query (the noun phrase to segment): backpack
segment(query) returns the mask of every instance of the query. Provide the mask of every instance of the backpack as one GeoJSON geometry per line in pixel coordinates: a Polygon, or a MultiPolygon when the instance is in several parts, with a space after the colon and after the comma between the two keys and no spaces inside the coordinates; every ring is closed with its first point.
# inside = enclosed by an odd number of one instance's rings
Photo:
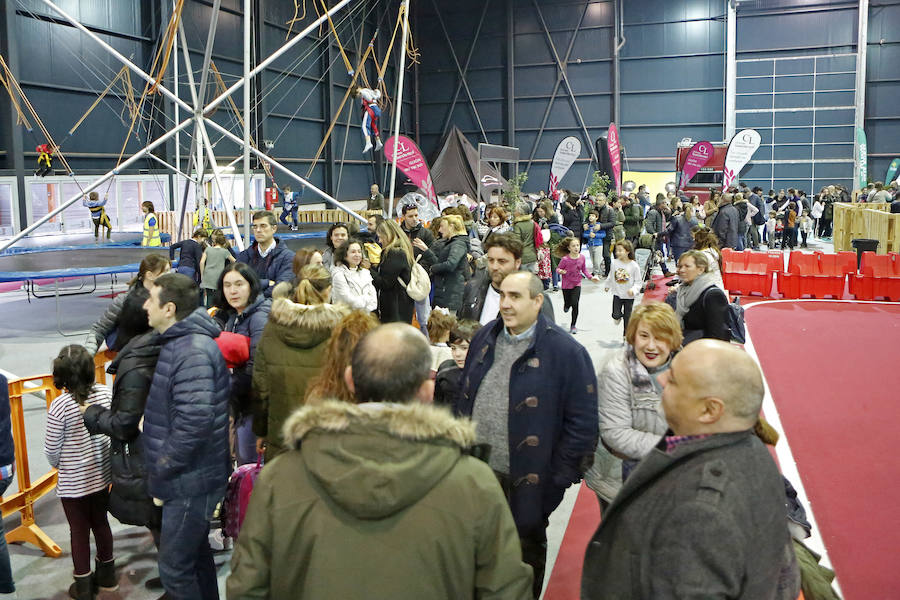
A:
{"type": "Polygon", "coordinates": [[[431,290],[431,282],[427,272],[419,263],[420,256],[416,258],[411,268],[410,276],[410,280],[408,284],[404,283],[399,276],[398,281],[402,287],[406,290],[408,296],[416,302],[420,302],[427,298],[431,290]]]}
{"type": "Polygon", "coordinates": [[[230,476],[226,489],[223,507],[222,529],[225,535],[233,539],[237,538],[244,519],[255,482],[262,468],[263,457],[261,453],[256,463],[241,465],[230,476]]]}
{"type": "Polygon", "coordinates": [[[740,344],[744,344],[746,340],[746,336],[744,314],[744,310],[738,301],[728,303],[728,309],[725,316],[726,325],[729,327],[732,340],[740,344]]]}

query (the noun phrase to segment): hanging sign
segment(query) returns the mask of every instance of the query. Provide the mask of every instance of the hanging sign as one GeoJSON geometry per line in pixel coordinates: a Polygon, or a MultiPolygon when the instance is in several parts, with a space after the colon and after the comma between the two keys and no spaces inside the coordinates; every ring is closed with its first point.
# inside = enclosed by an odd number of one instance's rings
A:
{"type": "Polygon", "coordinates": [[[694,175],[708,162],[713,155],[714,151],[713,145],[708,141],[700,141],[693,145],[686,158],[682,168],[682,172],[678,187],[678,189],[683,189],[694,175]]]}
{"type": "Polygon", "coordinates": [[[744,129],[738,133],[732,138],[727,151],[723,172],[723,191],[730,187],[737,177],[740,171],[750,160],[750,159],[759,146],[761,141],[760,133],[752,129],[744,129]]]}
{"type": "Polygon", "coordinates": [[[581,153],[581,143],[577,137],[570,136],[563,139],[556,148],[551,166],[549,186],[549,191],[551,198],[557,189],[559,183],[581,153]]]}
{"type": "Polygon", "coordinates": [[[607,148],[609,155],[611,168],[613,172],[616,187],[617,195],[621,196],[621,161],[619,135],[615,123],[610,123],[608,133],[607,148]]]}
{"type": "Polygon", "coordinates": [[[896,177],[897,173],[900,168],[900,158],[894,158],[891,162],[884,180],[884,183],[886,186],[891,184],[896,177]]]}
{"type": "MultiPolygon", "coordinates": [[[[396,167],[408,177],[424,194],[429,203],[424,208],[420,208],[420,218],[425,221],[429,221],[440,215],[440,211],[429,168],[425,159],[417,145],[410,139],[402,135],[397,137],[397,146],[396,167]]],[[[384,152],[388,161],[394,162],[394,137],[392,136],[384,144],[384,152]]]]}
{"type": "Polygon", "coordinates": [[[856,158],[858,166],[858,189],[865,189],[868,184],[867,163],[867,144],[866,135],[862,127],[856,127],[856,158]]]}

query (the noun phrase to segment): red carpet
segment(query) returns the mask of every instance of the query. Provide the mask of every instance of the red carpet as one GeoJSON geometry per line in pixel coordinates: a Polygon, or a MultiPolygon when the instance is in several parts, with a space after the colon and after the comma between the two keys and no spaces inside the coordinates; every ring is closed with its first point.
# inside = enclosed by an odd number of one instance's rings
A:
{"type": "Polygon", "coordinates": [[[900,338],[900,304],[839,302],[792,301],[749,305],[745,316],[749,334],[760,360],[829,555],[846,599],[897,598],[900,585],[897,548],[900,537],[900,513],[897,509],[899,488],[895,441],[900,425],[900,405],[897,401],[900,384],[900,370],[897,363],[897,342],[900,338]]]}
{"type": "Polygon", "coordinates": [[[543,596],[544,600],[577,600],[580,596],[580,585],[584,555],[588,543],[595,532],[600,521],[600,513],[596,495],[586,484],[582,483],[552,572],[543,596]]]}

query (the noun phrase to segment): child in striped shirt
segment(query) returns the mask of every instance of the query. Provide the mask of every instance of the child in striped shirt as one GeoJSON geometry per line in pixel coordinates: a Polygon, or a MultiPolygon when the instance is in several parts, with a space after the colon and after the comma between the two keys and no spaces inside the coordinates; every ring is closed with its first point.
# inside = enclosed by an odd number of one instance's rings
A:
{"type": "Polygon", "coordinates": [[[83,425],[83,413],[90,404],[97,404],[109,410],[111,402],[110,388],[95,383],[93,357],[83,346],[70,345],[63,348],[53,363],[54,386],[65,392],[51,402],[48,412],[44,451],[50,465],[58,469],[57,490],[69,525],[75,581],[69,589],[69,596],[80,600],[93,598],[90,558],[90,534],[93,530],[97,553],[97,569],[96,582],[100,590],[113,590],[117,587],[114,569],[112,533],[107,518],[110,482],[110,437],[103,435],[90,435],[83,425]]]}

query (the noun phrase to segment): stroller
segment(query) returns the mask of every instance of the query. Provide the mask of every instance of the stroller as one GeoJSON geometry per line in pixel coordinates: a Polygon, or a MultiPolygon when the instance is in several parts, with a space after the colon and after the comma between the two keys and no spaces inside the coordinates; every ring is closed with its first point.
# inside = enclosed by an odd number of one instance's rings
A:
{"type": "Polygon", "coordinates": [[[656,284],[651,277],[653,269],[660,265],[662,258],[660,251],[644,248],[639,248],[635,250],[635,258],[643,274],[643,283],[641,289],[641,294],[647,289],[655,289],[656,284]]]}

